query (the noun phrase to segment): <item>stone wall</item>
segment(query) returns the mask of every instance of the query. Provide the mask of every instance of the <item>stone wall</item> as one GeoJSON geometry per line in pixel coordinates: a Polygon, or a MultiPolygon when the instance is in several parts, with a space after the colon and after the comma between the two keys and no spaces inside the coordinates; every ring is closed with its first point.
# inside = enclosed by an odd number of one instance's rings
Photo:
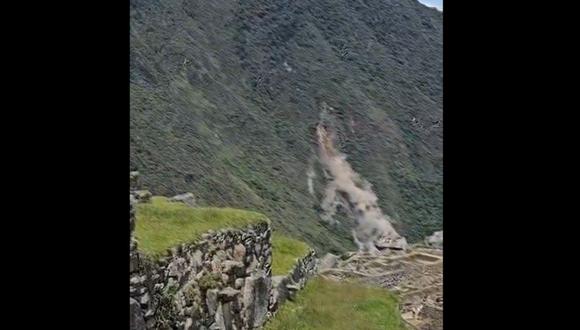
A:
{"type": "Polygon", "coordinates": [[[237,230],[223,230],[204,234],[201,239],[194,244],[185,244],[168,251],[166,256],[158,260],[153,260],[142,255],[137,249],[137,243],[133,239],[131,245],[130,289],[131,329],[252,329],[262,325],[267,316],[269,299],[271,292],[271,230],[268,224],[264,223],[237,230]]]}
{"type": "Polygon", "coordinates": [[[138,243],[134,238],[135,216],[134,205],[140,201],[131,197],[130,202],[130,296],[131,330],[161,329],[242,330],[260,328],[285,300],[291,299],[295,292],[303,288],[307,280],[317,272],[318,260],[313,250],[297,262],[291,271],[285,276],[272,276],[271,271],[272,256],[271,229],[267,223],[251,225],[243,229],[228,229],[207,232],[195,243],[177,246],[168,251],[163,257],[154,259],[144,255],[138,249],[138,243]]]}
{"type": "Polygon", "coordinates": [[[319,261],[314,250],[310,250],[306,256],[299,260],[290,272],[286,275],[272,277],[272,289],[270,297],[269,312],[269,316],[273,315],[284,302],[288,299],[292,299],[295,293],[303,288],[310,277],[314,276],[317,273],[319,261]]]}

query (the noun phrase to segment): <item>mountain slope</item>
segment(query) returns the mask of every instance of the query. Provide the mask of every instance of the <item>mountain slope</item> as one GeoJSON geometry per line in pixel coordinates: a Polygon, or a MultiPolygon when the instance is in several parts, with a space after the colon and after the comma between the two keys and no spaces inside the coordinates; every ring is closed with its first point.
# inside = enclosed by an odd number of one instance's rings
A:
{"type": "Polygon", "coordinates": [[[330,115],[339,147],[356,171],[373,184],[381,208],[396,221],[395,227],[412,242],[442,227],[442,14],[413,0],[311,0],[295,1],[273,0],[208,1],[196,0],[131,0],[131,63],[130,82],[131,104],[131,167],[140,171],[144,186],[158,196],[193,191],[201,204],[260,210],[267,215],[279,231],[298,237],[323,251],[341,251],[354,248],[350,235],[351,221],[342,216],[340,225],[331,226],[320,221],[318,213],[325,179],[316,158],[316,129],[323,102],[331,107],[330,115]],[[308,172],[313,172],[313,195],[308,190],[308,172]]]}

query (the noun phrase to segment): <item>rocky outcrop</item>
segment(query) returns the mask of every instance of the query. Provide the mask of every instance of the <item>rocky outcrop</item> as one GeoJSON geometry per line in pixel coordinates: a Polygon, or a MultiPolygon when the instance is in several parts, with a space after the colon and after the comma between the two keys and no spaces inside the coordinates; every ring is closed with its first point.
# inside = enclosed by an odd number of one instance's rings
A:
{"type": "Polygon", "coordinates": [[[252,329],[262,325],[267,316],[271,287],[271,230],[267,222],[236,230],[211,231],[203,235],[201,239],[195,243],[178,246],[168,251],[166,255],[156,260],[143,255],[137,249],[137,243],[133,240],[131,244],[130,294],[131,300],[131,329],[252,329]]]}
{"type": "Polygon", "coordinates": [[[386,237],[382,237],[378,240],[375,243],[375,247],[380,251],[388,249],[393,250],[404,251],[408,249],[408,244],[405,237],[400,236],[393,239],[392,239],[386,237]]]}
{"type": "Polygon", "coordinates": [[[270,297],[270,301],[269,310],[270,314],[275,313],[282,304],[287,300],[293,298],[297,291],[301,290],[309,279],[317,273],[319,261],[314,250],[310,250],[306,256],[299,260],[290,272],[284,276],[276,276],[272,277],[272,291],[270,297]]]}
{"type": "Polygon", "coordinates": [[[151,191],[145,190],[140,190],[140,175],[138,171],[130,171],[130,203],[147,203],[151,201],[152,195],[151,191]]]}
{"type": "Polygon", "coordinates": [[[185,194],[180,194],[172,197],[167,200],[170,202],[176,202],[183,203],[187,205],[192,207],[196,205],[195,197],[194,197],[193,193],[183,193],[185,194]]]}
{"type": "Polygon", "coordinates": [[[424,241],[427,246],[432,248],[441,249],[443,248],[443,231],[436,231],[430,236],[426,237],[424,241]]]}
{"type": "Polygon", "coordinates": [[[137,202],[142,203],[146,203],[150,202],[152,195],[150,191],[146,190],[137,190],[132,192],[132,198],[136,200],[137,202]]]}
{"type": "Polygon", "coordinates": [[[130,189],[133,190],[139,189],[139,172],[137,171],[131,171],[130,174],[130,189]]]}

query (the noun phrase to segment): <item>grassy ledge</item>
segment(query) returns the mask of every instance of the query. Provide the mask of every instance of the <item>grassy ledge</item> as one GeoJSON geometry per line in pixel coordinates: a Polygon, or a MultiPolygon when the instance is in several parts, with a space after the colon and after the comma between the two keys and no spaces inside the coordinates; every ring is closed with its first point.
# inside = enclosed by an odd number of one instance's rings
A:
{"type": "Polygon", "coordinates": [[[272,274],[275,276],[288,274],[299,259],[305,256],[308,252],[310,248],[306,243],[278,234],[274,233],[272,237],[272,274]]]}
{"type": "Polygon", "coordinates": [[[168,202],[166,197],[153,197],[151,203],[145,203],[136,205],[136,217],[135,236],[139,242],[139,249],[144,253],[153,257],[158,257],[164,254],[169,248],[182,243],[194,242],[204,233],[210,230],[217,230],[225,228],[242,228],[252,224],[270,222],[265,216],[259,213],[249,211],[227,208],[193,208],[181,203],[168,202]]]}
{"type": "Polygon", "coordinates": [[[298,293],[295,301],[287,301],[280,309],[273,319],[266,324],[264,330],[324,330],[333,329],[382,330],[386,329],[393,330],[404,330],[405,328],[398,309],[398,302],[396,297],[385,289],[368,287],[354,282],[337,282],[320,278],[311,279],[304,289],[298,293]]]}

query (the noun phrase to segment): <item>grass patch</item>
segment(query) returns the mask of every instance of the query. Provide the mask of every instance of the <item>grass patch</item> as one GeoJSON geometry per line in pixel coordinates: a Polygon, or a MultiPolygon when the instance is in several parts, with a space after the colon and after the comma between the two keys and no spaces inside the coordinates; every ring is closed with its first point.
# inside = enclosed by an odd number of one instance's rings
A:
{"type": "Polygon", "coordinates": [[[298,293],[295,301],[287,301],[281,308],[272,320],[266,324],[265,330],[319,330],[338,329],[369,330],[403,330],[405,327],[399,312],[397,298],[391,293],[384,289],[367,287],[354,282],[337,282],[320,278],[313,278],[303,290],[298,293]]]}
{"type": "Polygon", "coordinates": [[[310,248],[306,243],[278,234],[273,234],[272,239],[272,274],[275,276],[288,274],[295,264],[297,260],[305,256],[308,252],[310,248]]]}
{"type": "Polygon", "coordinates": [[[201,235],[209,230],[216,230],[224,228],[241,228],[253,224],[270,221],[264,215],[254,212],[228,208],[192,208],[180,203],[171,203],[164,197],[153,197],[151,203],[137,204],[136,209],[136,217],[135,236],[139,242],[139,249],[146,254],[155,257],[161,256],[168,249],[176,245],[197,240],[201,235]]]}

